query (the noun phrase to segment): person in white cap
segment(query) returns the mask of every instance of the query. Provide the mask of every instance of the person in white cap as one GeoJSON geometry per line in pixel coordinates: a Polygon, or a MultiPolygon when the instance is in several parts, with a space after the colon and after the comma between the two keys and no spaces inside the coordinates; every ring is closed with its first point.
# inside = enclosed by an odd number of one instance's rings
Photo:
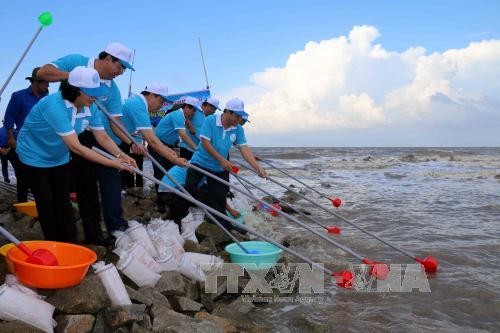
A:
{"type": "MultiPolygon", "coordinates": [[[[199,138],[199,134],[206,117],[215,113],[218,108],[219,102],[216,98],[209,98],[203,102],[201,106],[202,112],[196,112],[190,120],[186,119],[187,134],[196,145],[198,145],[200,140],[199,138]]],[[[180,156],[189,160],[193,156],[194,150],[190,148],[188,144],[183,141],[180,144],[180,156]]]]}
{"type": "MultiPolygon", "coordinates": [[[[243,128],[240,124],[244,116],[248,120],[248,114],[244,109],[244,103],[241,99],[235,98],[228,101],[222,114],[215,114],[207,117],[200,132],[201,143],[198,150],[192,156],[190,163],[205,170],[226,181],[229,181],[229,172],[231,172],[233,166],[228,159],[229,151],[234,144],[237,144],[243,157],[258,173],[260,177],[266,177],[266,171],[259,165],[247,144],[243,128]]],[[[225,215],[226,197],[229,191],[228,187],[220,182],[211,178],[207,178],[207,191],[200,191],[198,187],[199,182],[205,176],[201,173],[190,168],[189,167],[186,178],[186,184],[185,188],[197,199],[225,215]]],[[[222,219],[218,219],[226,228],[233,229],[232,225],[222,219]]]]}
{"type": "MultiPolygon", "coordinates": [[[[162,118],[155,129],[155,135],[167,146],[173,150],[179,141],[179,139],[186,143],[189,148],[193,150],[197,150],[197,146],[188,135],[186,129],[186,121],[192,118],[195,113],[201,112],[201,109],[199,100],[190,96],[185,96],[180,101],[182,103],[180,108],[167,114],[166,116],[162,118]]],[[[150,154],[162,165],[165,170],[169,170],[173,165],[172,163],[161,156],[156,150],[151,147],[148,147],[150,154]]],[[[157,166],[153,164],[153,170],[155,178],[160,179],[163,177],[164,173],[157,166]]],[[[163,203],[157,200],[157,205],[158,211],[163,212],[165,211],[165,207],[163,203]]],[[[155,185],[155,189],[158,190],[158,185],[155,185]]]]}
{"type": "Polygon", "coordinates": [[[27,176],[27,180],[35,199],[39,218],[44,236],[47,240],[71,242],[77,242],[76,231],[69,194],[70,182],[70,151],[94,162],[120,170],[124,169],[123,162],[135,165],[134,161],[120,150],[116,144],[106,135],[97,109],[93,103],[103,92],[98,74],[96,70],[84,67],[77,67],[68,74],[68,79],[61,82],[60,91],[44,98],[34,106],[26,119],[17,139],[17,153],[27,176]],[[98,143],[111,153],[119,158],[115,160],[105,158],[79,143],[77,135],[82,129],[85,122],[94,133],[98,143]]]}
{"type": "MultiPolygon", "coordinates": [[[[149,113],[158,111],[163,105],[167,99],[168,90],[166,86],[158,83],[152,83],[147,85],[141,94],[133,96],[126,101],[123,106],[123,112],[122,121],[126,130],[131,134],[138,130],[142,134],[142,138],[146,141],[151,148],[163,158],[176,165],[185,166],[188,162],[182,158],[178,158],[174,150],[163,144],[153,132],[149,116],[149,113]]],[[[127,145],[120,141],[118,137],[114,136],[112,132],[107,133],[112,137],[115,143],[119,144],[121,149],[126,149],[127,145]]]]}
{"type": "MultiPolygon", "coordinates": [[[[102,202],[103,215],[107,228],[108,234],[117,229],[125,229],[126,221],[122,218],[123,210],[121,204],[121,175],[114,169],[103,167],[74,155],[73,166],[79,170],[80,177],[75,178],[75,187],[77,194],[80,213],[86,236],[95,244],[105,245],[99,221],[101,215],[97,185],[98,180],[102,202]]],[[[121,123],[120,118],[122,114],[122,103],[120,91],[114,80],[118,76],[123,74],[126,69],[134,70],[131,64],[133,54],[130,49],[119,43],[109,43],[97,58],[88,57],[78,54],[67,55],[43,66],[37,73],[40,78],[51,82],[66,79],[69,72],[77,66],[84,66],[95,69],[99,74],[101,81],[101,85],[106,92],[98,98],[101,103],[117,122],[121,123]]],[[[103,124],[106,130],[111,130],[123,142],[131,147],[124,152],[145,153],[145,146],[127,138],[116,126],[109,122],[105,115],[101,113],[103,124]]],[[[89,148],[96,145],[97,143],[91,131],[85,130],[79,136],[80,142],[89,148]]]]}

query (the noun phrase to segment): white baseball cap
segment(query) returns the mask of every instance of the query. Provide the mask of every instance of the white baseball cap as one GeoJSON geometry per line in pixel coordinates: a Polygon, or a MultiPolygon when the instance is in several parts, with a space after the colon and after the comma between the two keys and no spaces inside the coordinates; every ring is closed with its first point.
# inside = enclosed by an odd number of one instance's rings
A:
{"type": "Polygon", "coordinates": [[[131,50],[123,45],[119,43],[112,43],[107,45],[104,51],[105,52],[117,58],[123,66],[132,70],[135,71],[135,70],[130,63],[132,62],[132,58],[133,54],[131,50]]]}
{"type": "Polygon", "coordinates": [[[226,103],[225,109],[232,111],[238,115],[244,117],[246,116],[248,121],[248,117],[249,115],[244,109],[244,103],[241,99],[237,98],[233,98],[226,103]]]}
{"type": "Polygon", "coordinates": [[[80,88],[86,95],[94,97],[98,97],[106,95],[107,90],[100,82],[100,78],[98,73],[95,69],[81,66],[76,67],[69,73],[68,82],[72,86],[80,88]]]}
{"type": "Polygon", "coordinates": [[[187,97],[184,97],[183,103],[186,104],[190,105],[194,107],[199,111],[202,111],[200,104],[200,103],[199,99],[189,96],[185,96],[187,97]]]}
{"type": "Polygon", "coordinates": [[[162,96],[166,101],[168,98],[168,90],[167,86],[159,83],[150,83],[152,84],[148,84],[145,88],[144,91],[156,94],[162,96]]]}
{"type": "Polygon", "coordinates": [[[210,97],[205,100],[205,102],[215,107],[215,109],[219,109],[220,111],[219,104],[219,100],[215,98],[210,97]]]}

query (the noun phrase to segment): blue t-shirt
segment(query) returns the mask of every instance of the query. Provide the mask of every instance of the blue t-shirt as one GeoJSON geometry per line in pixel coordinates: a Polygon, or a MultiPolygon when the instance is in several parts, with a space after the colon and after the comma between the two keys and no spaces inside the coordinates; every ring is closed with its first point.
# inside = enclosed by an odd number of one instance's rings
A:
{"type": "MultiPolygon", "coordinates": [[[[130,98],[126,100],[122,108],[123,116],[122,114],[121,120],[128,133],[131,134],[137,130],[152,129],[148,112],[148,108],[146,98],[141,94],[135,95],[130,98]]],[[[113,140],[116,144],[120,144],[121,141],[110,129],[106,128],[108,134],[113,140]]],[[[139,138],[135,140],[139,142],[139,138]]]]}
{"type": "Polygon", "coordinates": [[[23,125],[25,119],[34,105],[44,97],[47,96],[47,92],[39,97],[34,94],[32,89],[29,86],[28,88],[17,91],[13,93],[10,99],[5,112],[4,121],[4,126],[8,129],[13,129],[14,125],[19,130],[23,125]]]}
{"type": "MultiPolygon", "coordinates": [[[[110,114],[114,116],[122,116],[122,104],[120,91],[114,80],[101,80],[101,85],[108,88],[105,96],[100,96],[99,100],[110,114]]],[[[61,70],[69,72],[78,66],[84,66],[90,68],[94,68],[94,63],[97,58],[91,58],[76,54],[71,54],[58,59],[50,64],[61,70]]],[[[105,128],[110,126],[105,115],[103,115],[102,118],[105,128]]]]}
{"type": "Polygon", "coordinates": [[[90,127],[102,128],[102,124],[99,117],[95,115],[97,109],[84,107],[77,123],[77,109],[73,104],[63,99],[61,93],[57,92],[44,98],[34,106],[25,121],[23,126],[20,131],[17,140],[16,150],[21,161],[25,164],[36,167],[55,167],[69,162],[69,149],[60,137],[75,134],[75,125],[88,120],[90,127]]]}
{"type": "MultiPolygon", "coordinates": [[[[200,139],[205,139],[209,140],[214,149],[223,157],[227,158],[229,152],[233,144],[246,145],[246,139],[243,128],[239,125],[225,129],[223,128],[221,118],[223,114],[214,114],[207,117],[200,132],[200,139]]],[[[199,143],[198,150],[192,155],[191,162],[209,170],[219,172],[224,170],[218,161],[204,149],[201,142],[199,143]]]]}
{"type": "Polygon", "coordinates": [[[179,130],[184,129],[185,131],[185,119],[184,114],[182,109],[178,109],[178,110],[168,113],[158,124],[155,130],[155,133],[158,138],[166,144],[173,145],[179,140],[179,130]]]}
{"type": "MultiPolygon", "coordinates": [[[[178,184],[183,187],[185,186],[187,174],[187,168],[179,166],[174,166],[168,170],[168,174],[175,179],[178,184]]],[[[166,175],[160,180],[175,189],[178,189],[177,185],[166,175]]],[[[167,187],[160,185],[158,191],[159,192],[171,192],[167,187]]],[[[206,178],[205,176],[201,178],[198,187],[204,186],[202,185],[206,183],[206,178]]]]}
{"type": "MultiPolygon", "coordinates": [[[[200,143],[199,134],[200,132],[206,117],[202,111],[197,110],[194,114],[190,121],[195,129],[196,132],[194,136],[188,129],[186,132],[193,142],[197,145],[200,143]]],[[[184,142],[181,142],[180,147],[182,147],[191,151],[193,151],[193,150],[189,145],[184,142]]]]}

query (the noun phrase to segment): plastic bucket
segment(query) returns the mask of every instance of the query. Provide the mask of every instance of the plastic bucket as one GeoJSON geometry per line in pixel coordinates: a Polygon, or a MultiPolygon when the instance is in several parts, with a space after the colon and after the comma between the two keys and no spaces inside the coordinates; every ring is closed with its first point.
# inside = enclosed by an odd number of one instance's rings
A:
{"type": "MultiPolygon", "coordinates": [[[[0,254],[5,257],[6,267],[9,272],[13,274],[14,274],[14,265],[12,261],[8,258],[7,253],[11,248],[15,247],[15,244],[11,243],[8,243],[0,247],[0,254]]],[[[23,241],[24,244],[33,242],[35,241],[23,241]]]]}
{"type": "Polygon", "coordinates": [[[250,251],[253,250],[259,252],[255,254],[247,254],[235,243],[230,244],[225,247],[225,251],[229,253],[231,262],[238,264],[248,270],[254,270],[267,269],[275,265],[279,259],[283,250],[268,242],[256,241],[246,241],[244,242],[240,242],[244,248],[250,251]]]}
{"type": "Polygon", "coordinates": [[[18,203],[14,204],[14,205],[17,210],[17,211],[34,218],[37,218],[38,216],[36,205],[35,201],[27,201],[29,202],[18,203]]]}
{"type": "Polygon", "coordinates": [[[226,209],[226,215],[231,218],[235,220],[237,222],[241,224],[242,224],[246,223],[244,221],[244,216],[247,214],[244,212],[240,212],[240,217],[236,218],[228,211],[226,209]]]}
{"type": "Polygon", "coordinates": [[[86,274],[90,265],[96,261],[97,257],[95,252],[83,246],[67,243],[48,241],[34,241],[24,244],[31,250],[42,249],[46,249],[53,253],[58,261],[59,266],[48,266],[31,264],[26,262],[27,255],[16,247],[11,248],[7,253],[7,257],[13,262],[15,274],[21,283],[30,287],[50,289],[56,289],[70,287],[78,284],[82,281],[86,274]]]}

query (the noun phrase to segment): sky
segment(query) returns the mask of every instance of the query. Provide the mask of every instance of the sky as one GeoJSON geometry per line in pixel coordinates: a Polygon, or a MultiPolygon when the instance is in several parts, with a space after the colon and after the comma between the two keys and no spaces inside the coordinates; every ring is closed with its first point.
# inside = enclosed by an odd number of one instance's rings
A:
{"type": "Polygon", "coordinates": [[[1,41],[0,84],[4,83],[39,26],[37,16],[49,10],[54,18],[53,25],[44,28],[1,97],[0,114],[2,118],[12,92],[28,86],[24,78],[35,68],[72,52],[95,57],[110,42],[119,42],[135,50],[134,73],[126,72],[116,80],[123,97],[127,97],[130,79],[133,92],[139,92],[150,82],[162,82],[174,93],[204,89],[206,84],[198,42],[200,37],[212,96],[220,99],[222,107],[232,97],[242,97],[252,122],[244,126],[250,146],[434,146],[500,146],[500,1],[423,0],[419,1],[299,1],[295,0],[251,1],[123,1],[0,0],[1,41]]]}

